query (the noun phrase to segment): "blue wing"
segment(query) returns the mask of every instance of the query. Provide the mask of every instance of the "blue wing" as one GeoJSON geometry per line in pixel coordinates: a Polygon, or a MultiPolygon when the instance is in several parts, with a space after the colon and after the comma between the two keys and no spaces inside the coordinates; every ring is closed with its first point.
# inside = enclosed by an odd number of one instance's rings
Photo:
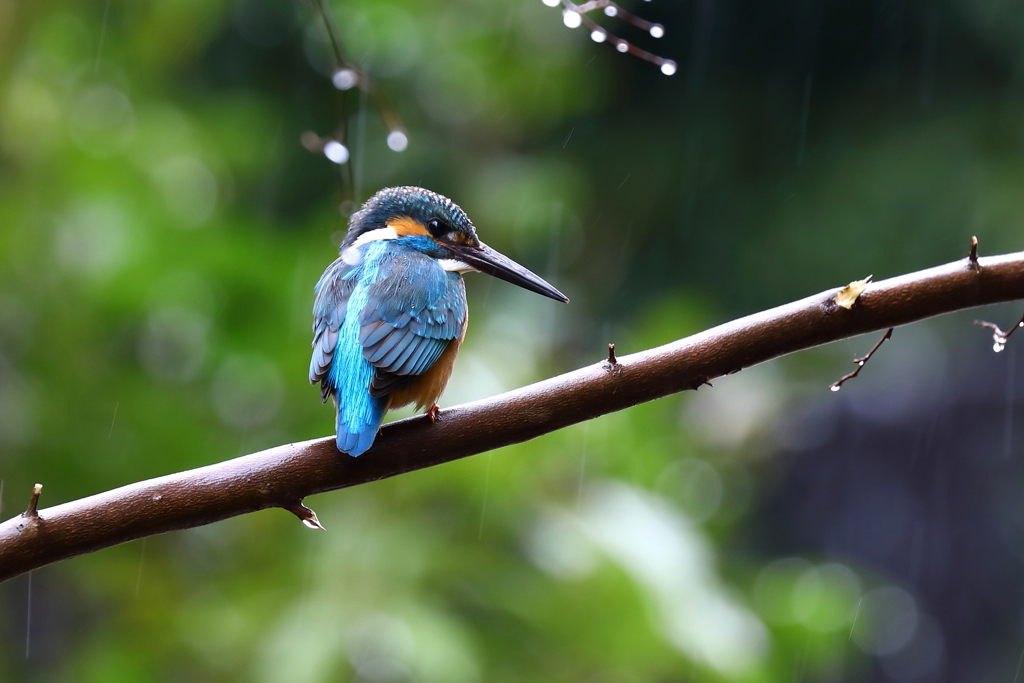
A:
{"type": "Polygon", "coordinates": [[[327,269],[316,286],[317,297],[314,305],[313,350],[309,373],[310,383],[320,382],[323,400],[333,395],[337,408],[337,441],[339,450],[356,457],[371,447],[393,391],[429,369],[451,341],[461,334],[467,310],[463,281],[458,274],[444,271],[434,259],[394,242],[379,241],[361,247],[361,258],[353,265],[340,258],[327,269]]]}
{"type": "Polygon", "coordinates": [[[377,368],[370,390],[372,396],[385,396],[427,371],[437,360],[451,342],[460,336],[467,311],[464,283],[457,273],[444,271],[435,260],[412,250],[405,258],[395,259],[387,277],[380,280],[370,288],[367,304],[360,317],[360,343],[364,348],[363,357],[377,368]]]}

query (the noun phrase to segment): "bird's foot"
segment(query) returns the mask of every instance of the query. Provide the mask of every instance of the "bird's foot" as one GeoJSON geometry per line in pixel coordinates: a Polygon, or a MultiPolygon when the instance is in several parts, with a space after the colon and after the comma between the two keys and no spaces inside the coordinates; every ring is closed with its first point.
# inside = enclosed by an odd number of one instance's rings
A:
{"type": "Polygon", "coordinates": [[[435,424],[439,418],[440,406],[435,403],[428,410],[426,414],[431,423],[431,424],[435,424]]]}

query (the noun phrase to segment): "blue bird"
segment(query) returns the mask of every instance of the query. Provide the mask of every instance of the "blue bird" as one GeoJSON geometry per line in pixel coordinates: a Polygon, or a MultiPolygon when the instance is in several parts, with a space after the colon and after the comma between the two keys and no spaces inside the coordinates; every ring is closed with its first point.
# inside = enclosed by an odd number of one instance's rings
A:
{"type": "Polygon", "coordinates": [[[463,273],[484,272],[561,302],[569,300],[541,278],[479,241],[471,221],[462,209],[446,197],[418,187],[399,187],[380,190],[353,215],[338,258],[324,271],[315,288],[312,354],[309,372],[310,384],[320,383],[323,402],[332,397],[336,408],[337,447],[340,451],[358,457],[372,446],[386,411],[414,403],[434,421],[438,408],[436,402],[446,386],[466,331],[468,312],[463,273]]]}

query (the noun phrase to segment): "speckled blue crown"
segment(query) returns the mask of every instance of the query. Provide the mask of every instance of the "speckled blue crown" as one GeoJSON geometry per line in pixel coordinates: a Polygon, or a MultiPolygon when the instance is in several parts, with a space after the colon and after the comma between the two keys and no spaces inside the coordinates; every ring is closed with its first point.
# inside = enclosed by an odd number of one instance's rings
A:
{"type": "Polygon", "coordinates": [[[351,216],[348,231],[341,248],[349,247],[362,233],[382,228],[391,220],[400,217],[409,217],[424,225],[433,219],[439,219],[454,230],[476,238],[476,232],[474,226],[464,211],[447,197],[423,188],[412,186],[383,188],[366,201],[360,209],[351,216]]]}

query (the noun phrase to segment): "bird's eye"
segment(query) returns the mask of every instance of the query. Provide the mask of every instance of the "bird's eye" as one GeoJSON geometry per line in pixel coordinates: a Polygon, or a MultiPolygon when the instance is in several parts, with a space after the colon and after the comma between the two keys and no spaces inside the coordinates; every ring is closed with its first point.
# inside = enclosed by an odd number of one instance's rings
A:
{"type": "Polygon", "coordinates": [[[438,219],[433,219],[427,222],[426,227],[431,236],[435,238],[441,237],[447,229],[445,225],[438,219]]]}

